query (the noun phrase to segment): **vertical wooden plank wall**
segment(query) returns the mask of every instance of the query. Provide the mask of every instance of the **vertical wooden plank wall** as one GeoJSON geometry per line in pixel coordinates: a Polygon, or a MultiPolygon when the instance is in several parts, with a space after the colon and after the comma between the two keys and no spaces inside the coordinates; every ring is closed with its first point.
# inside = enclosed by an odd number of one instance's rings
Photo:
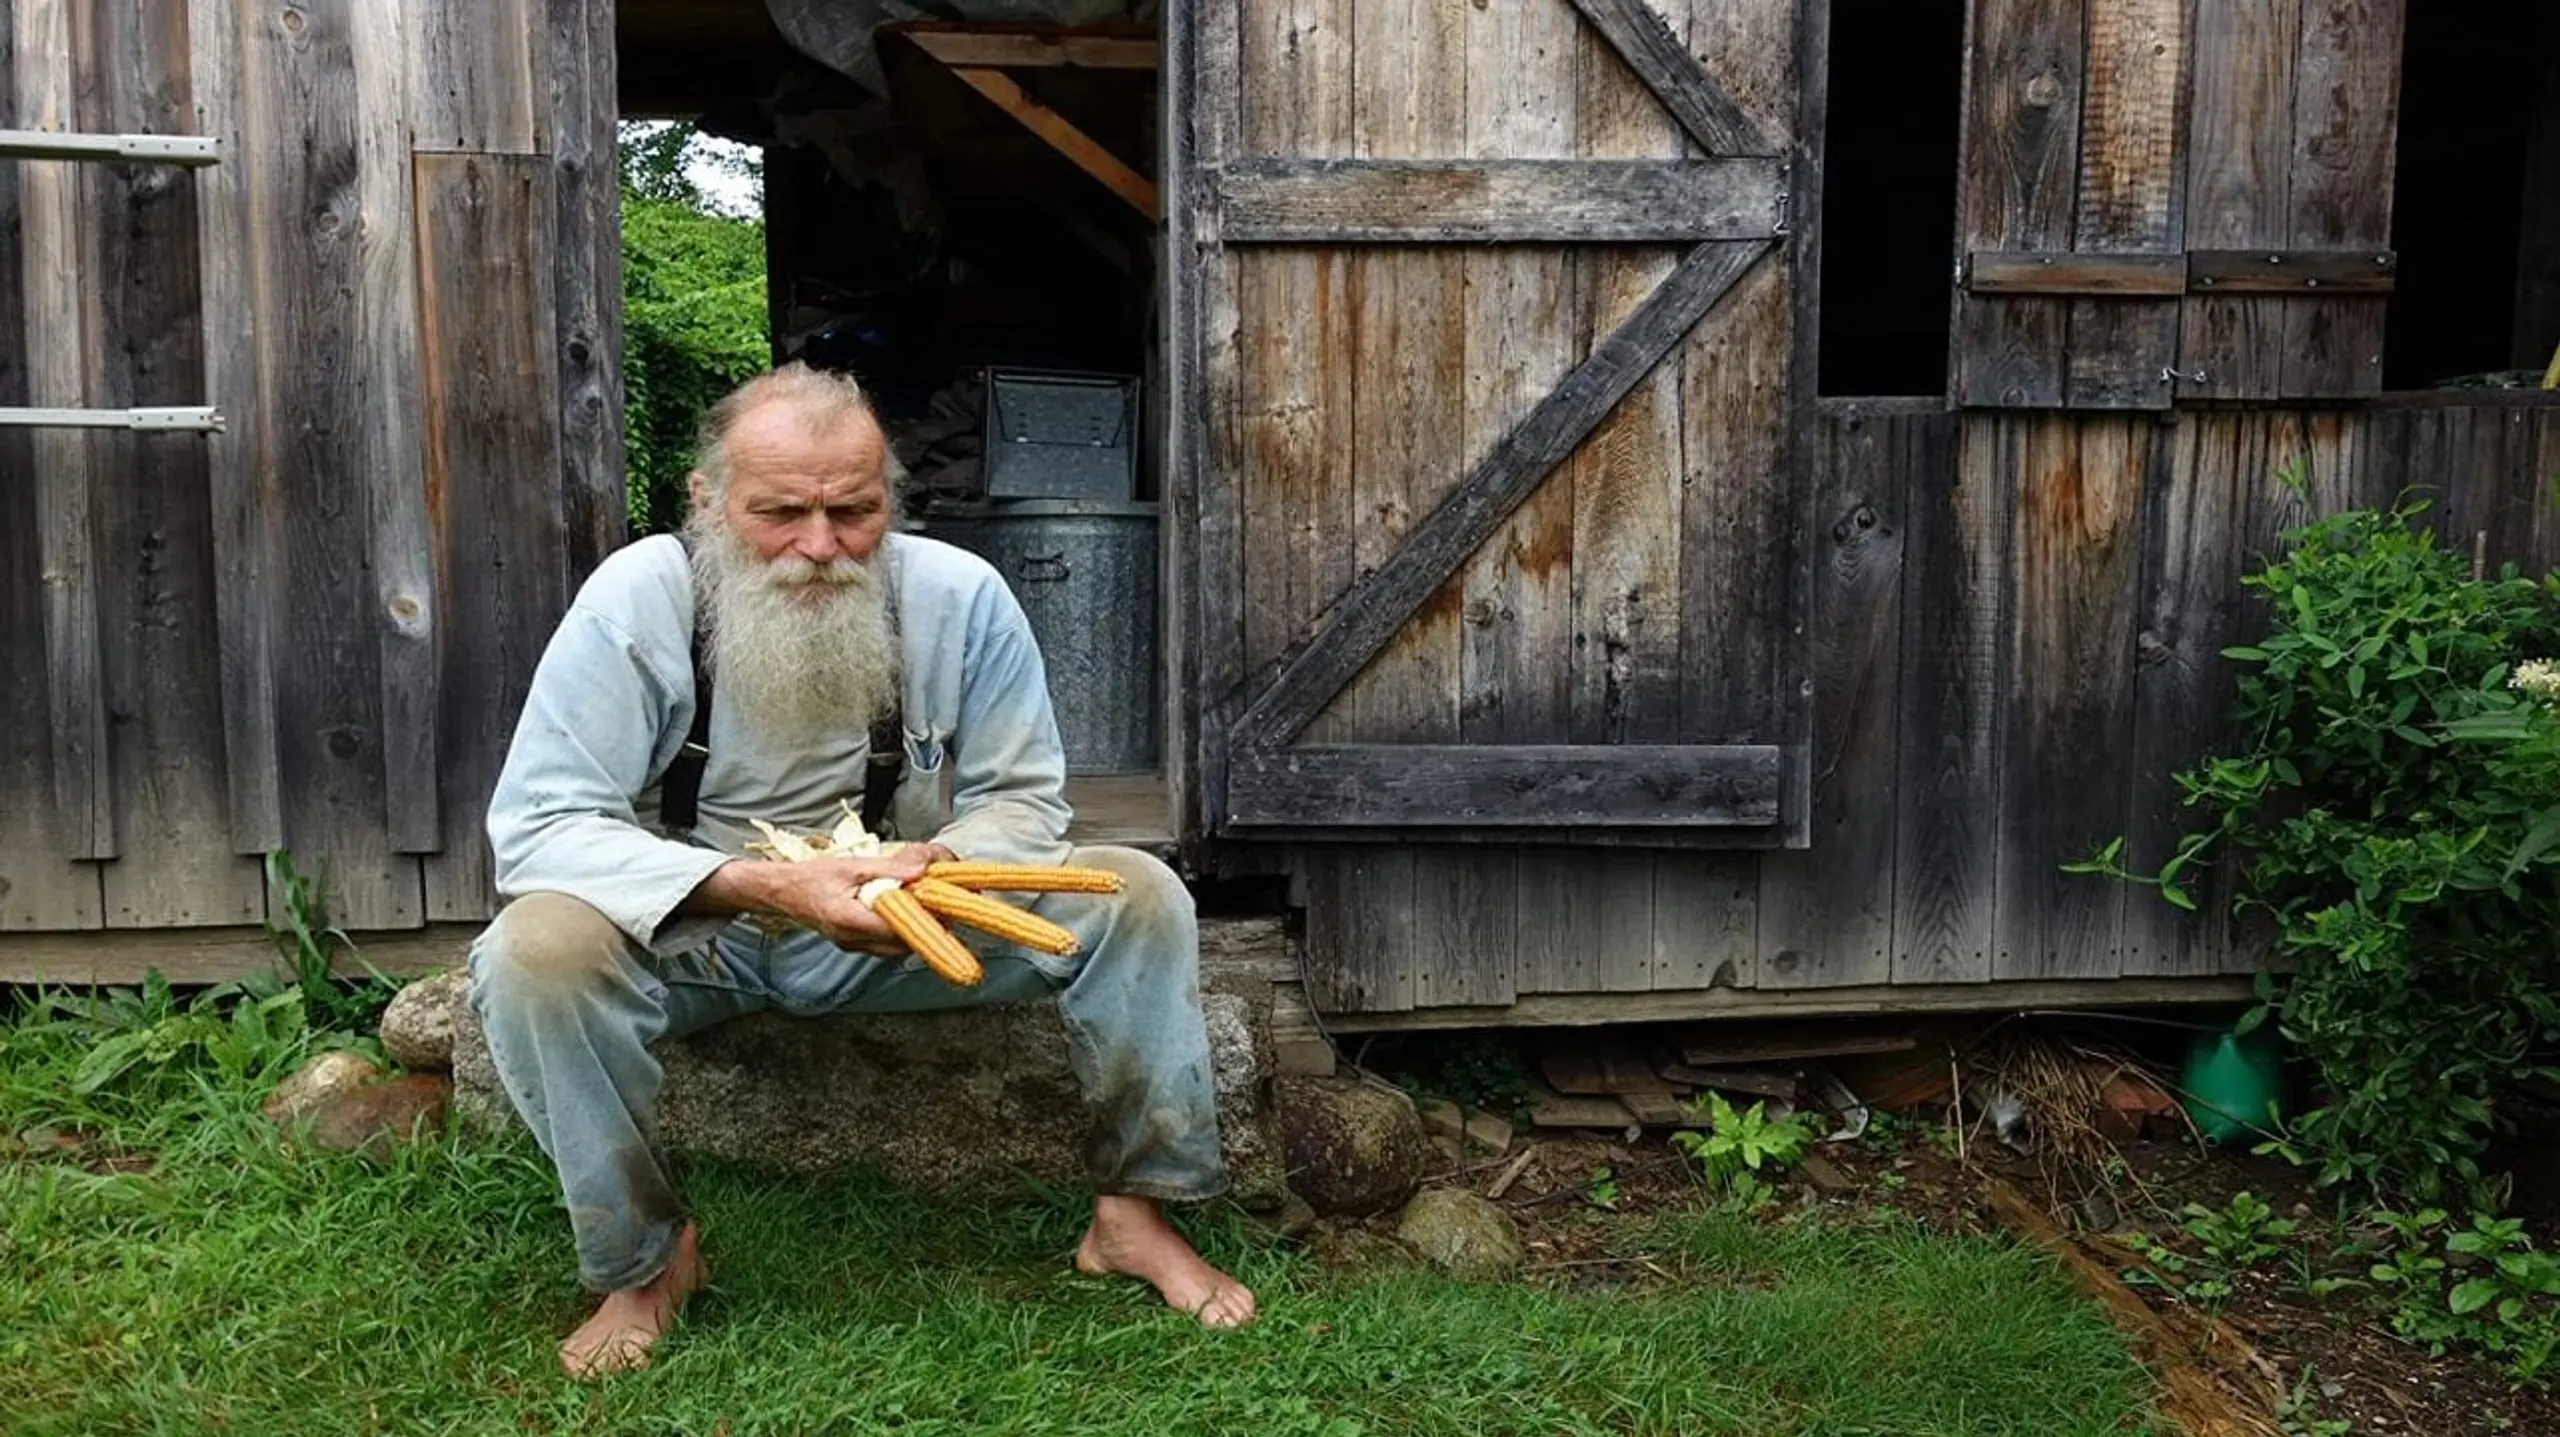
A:
{"type": "MultiPolygon", "coordinates": [[[[0,430],[0,653],[14,677],[0,692],[0,790],[24,798],[0,804],[0,929],[95,928],[101,923],[101,890],[94,865],[76,861],[80,845],[55,800],[51,679],[46,673],[47,636],[36,443],[28,430],[0,430]]],[[[0,262],[0,404],[25,405],[34,402],[28,360],[33,350],[25,264],[0,262]]],[[[0,123],[23,128],[34,124],[20,80],[22,11],[0,4],[0,123]]],[[[26,165],[0,165],[0,257],[27,254],[26,165]]]]}
{"type": "MultiPolygon", "coordinates": [[[[207,445],[194,435],[90,435],[89,439],[101,582],[99,614],[108,726],[107,759],[120,853],[100,866],[108,927],[153,927],[256,922],[264,912],[260,866],[231,843],[220,709],[221,689],[207,445]]],[[[200,296],[196,176],[166,167],[83,166],[82,224],[93,227],[100,342],[88,354],[90,403],[112,406],[203,403],[205,330],[200,296]]],[[[194,126],[185,11],[164,5],[82,6],[73,46],[94,77],[81,90],[78,123],[88,131],[186,133],[194,126]]]]}
{"type": "MultiPolygon", "coordinates": [[[[2073,236],[2075,179],[2080,163],[2080,117],[2086,29],[2085,0],[1981,0],[1969,7],[1965,91],[1973,155],[1958,200],[1960,250],[2067,252],[2073,236]]],[[[2069,303],[2056,297],[1968,297],[1959,305],[1950,372],[1961,404],[2052,407],[2062,405],[2069,303]]]]}
{"type": "MultiPolygon", "coordinates": [[[[108,859],[116,852],[97,621],[99,562],[89,471],[93,458],[92,436],[65,430],[36,430],[30,437],[43,584],[44,643],[55,812],[76,859],[108,859]]],[[[82,222],[83,176],[76,165],[31,165],[21,176],[20,231],[28,384],[34,404],[79,405],[87,402],[89,357],[100,340],[94,233],[82,222]]],[[[61,0],[21,0],[16,17],[18,106],[29,128],[66,131],[77,127],[72,7],[61,0]]]]}
{"type": "MultiPolygon", "coordinates": [[[[1777,987],[2197,976],[2254,971],[2255,939],[2212,911],[2228,873],[2190,876],[2205,912],[2182,914],[2147,891],[2059,870],[2120,833],[2136,865],[2159,863],[2188,823],[2172,776],[2227,743],[2230,670],[2219,651],[2264,630],[2266,612],[2238,583],[2277,550],[2283,531],[2319,515],[2422,497],[2446,546],[2538,575],[2560,565],[2560,401],[2451,395],[2388,396],[2356,411],[2233,410],[2154,416],[1956,415],[1936,400],[1825,400],[1820,407],[1816,790],[1812,848],[1743,857],[1742,903],[1756,902],[1756,930],[1657,898],[1641,910],[1594,902],[1608,871],[1635,862],[1668,873],[1708,855],[1522,847],[1514,961],[1520,993],[1598,993],[1632,988],[1777,987]],[[1703,954],[1706,972],[1681,983],[1630,984],[1648,956],[1675,944],[1703,954]]],[[[1323,973],[1327,943],[1375,943],[1406,961],[1466,962],[1418,930],[1417,911],[1371,907],[1327,930],[1322,903],[1339,892],[1311,894],[1311,953],[1323,973]]]]}
{"type": "Polygon", "coordinates": [[[427,490],[440,499],[436,553],[450,632],[438,699],[450,751],[441,768],[445,807],[460,816],[424,867],[429,918],[460,921],[487,915],[493,875],[480,821],[541,649],[569,600],[561,484],[526,480],[560,475],[559,369],[553,343],[553,264],[546,243],[555,223],[553,173],[544,156],[421,152],[415,161],[425,365],[427,490]]]}
{"type": "Polygon", "coordinates": [[[118,406],[215,402],[228,426],[216,436],[0,431],[0,659],[23,676],[0,696],[0,786],[41,800],[0,803],[0,929],[255,924],[272,909],[257,855],[280,847],[323,881],[332,920],[357,931],[483,918],[494,909],[481,816],[526,679],[575,579],[622,539],[611,8],[585,0],[511,0],[496,13],[454,0],[363,7],[244,7],[208,0],[104,6],[0,0],[0,122],[14,127],[213,134],[225,148],[212,168],[8,163],[0,173],[0,402],[118,406]],[[573,71],[554,85],[548,61],[554,48],[573,71]]]}
{"type": "MultiPolygon", "coordinates": [[[[1699,322],[1677,352],[1680,447],[1676,582],[1678,737],[1689,742],[1740,742],[1754,735],[1797,732],[1801,699],[1789,691],[1804,637],[1795,555],[1777,538],[1801,526],[1793,447],[1797,409],[1794,331],[1799,277],[1791,240],[1773,260],[1757,265],[1699,322]]],[[[1756,973],[1763,917],[1756,856],[1698,852],[1656,861],[1653,987],[1669,988],[1793,981],[1795,973],[1756,973]]],[[[1691,50],[1710,57],[1715,77],[1772,154],[1794,154],[1803,69],[1823,62],[1797,53],[1805,6],[1750,0],[1690,0],[1691,50]]]]}
{"type": "MultiPolygon", "coordinates": [[[[1544,657],[1567,678],[1566,740],[1577,744],[1674,740],[1680,721],[1680,570],[1684,355],[1675,350],[1634,388],[1546,485],[1564,486],[1570,502],[1569,643],[1544,657]]],[[[1529,853],[1523,904],[1552,905],[1559,932],[1541,934],[1587,964],[1581,992],[1651,989],[1660,952],[1655,921],[1665,863],[1659,854],[1632,851],[1552,865],[1529,853]]],[[[1576,74],[1578,153],[1584,156],[1674,157],[1690,153],[1685,133],[1595,28],[1581,24],[1576,74]]],[[[1627,247],[1579,251],[1577,359],[1619,323],[1678,264],[1678,251],[1627,247]]],[[[1686,40],[1692,27],[1691,6],[1673,0],[1655,5],[1674,37],[1686,40]]],[[[1521,973],[1523,992],[1544,988],[1531,971],[1521,973]]]]}

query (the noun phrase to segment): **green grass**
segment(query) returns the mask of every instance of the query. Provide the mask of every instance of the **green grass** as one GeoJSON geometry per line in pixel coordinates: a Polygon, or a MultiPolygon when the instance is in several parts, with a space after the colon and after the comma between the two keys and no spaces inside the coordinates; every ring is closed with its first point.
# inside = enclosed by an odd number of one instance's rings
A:
{"type": "MultiPolygon", "coordinates": [[[[1216,1212],[1190,1224],[1206,1251],[1256,1286],[1266,1320],[1244,1333],[1205,1333],[1129,1284],[1076,1277],[1066,1267],[1083,1211],[1073,1196],[1027,1190],[968,1203],[928,1200],[867,1179],[815,1183],[713,1164],[685,1170],[716,1276],[650,1370],[593,1386],[560,1375],[552,1348],[584,1311],[550,1174],[527,1143],[435,1138],[383,1162],[284,1152],[255,1116],[256,1082],[208,1076],[209,1060],[183,1046],[82,1097],[70,1079],[97,1036],[61,1018],[0,1029],[0,1132],[70,1123],[160,1158],[149,1174],[100,1176],[58,1159],[0,1158],[0,1431],[18,1434],[468,1432],[650,1433],[1433,1434],[2112,1434],[2149,1431],[2147,1381],[2110,1328],[2042,1260],[2004,1243],[1933,1235],[1899,1222],[1767,1222],[1700,1210],[1624,1227],[1622,1239],[1679,1279],[1638,1289],[1459,1283],[1405,1266],[1333,1270],[1216,1212]]],[[[280,1067],[314,1041],[304,1034],[259,1068],[280,1067]]]]}

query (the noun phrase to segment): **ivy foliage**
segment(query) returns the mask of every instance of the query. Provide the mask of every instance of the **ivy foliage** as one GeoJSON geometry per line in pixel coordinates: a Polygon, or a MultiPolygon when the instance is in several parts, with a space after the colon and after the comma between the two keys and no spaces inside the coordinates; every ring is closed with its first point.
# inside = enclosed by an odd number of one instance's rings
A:
{"type": "Polygon", "coordinates": [[[726,212],[690,174],[703,149],[699,132],[687,124],[625,124],[620,139],[625,345],[627,496],[634,535],[668,530],[682,524],[687,476],[700,417],[723,393],[771,364],[763,220],[726,212]]]}
{"type": "Polygon", "coordinates": [[[2346,511],[2287,532],[2281,553],[2242,581],[2271,608],[2264,639],[2224,651],[2238,668],[2233,749],[2177,776],[2184,800],[2204,819],[2156,873],[2132,875],[2121,867],[2121,840],[2083,866],[2151,883],[2173,904],[2195,907],[2189,883],[2226,854],[2238,860],[2232,902],[2244,917],[2271,919],[2276,964],[2244,1026],[2272,1019],[2319,1073],[2321,1096],[2272,1147],[2369,1192],[2430,1200],[2479,1198],[2480,1160],[2495,1131],[2494,1097],[2505,1082],[2550,1075],[2549,1050],[2560,1029],[2560,715],[2531,682],[2560,651],[2560,582],[2504,571],[2475,579],[2466,558],[2439,548],[2415,501],[2391,509],[2346,511]]]}

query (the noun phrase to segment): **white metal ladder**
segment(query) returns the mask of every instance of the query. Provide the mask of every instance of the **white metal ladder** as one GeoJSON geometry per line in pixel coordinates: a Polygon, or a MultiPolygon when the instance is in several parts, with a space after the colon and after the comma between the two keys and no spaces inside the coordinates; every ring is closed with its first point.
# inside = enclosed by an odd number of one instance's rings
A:
{"type": "MultiPolygon", "coordinates": [[[[220,163],[219,141],[213,137],[141,134],[90,134],[0,129],[0,160],[116,161],[165,164],[193,168],[220,163]]],[[[151,432],[221,432],[225,423],[214,405],[125,408],[41,408],[0,406],[0,427],[96,428],[151,432]]]]}

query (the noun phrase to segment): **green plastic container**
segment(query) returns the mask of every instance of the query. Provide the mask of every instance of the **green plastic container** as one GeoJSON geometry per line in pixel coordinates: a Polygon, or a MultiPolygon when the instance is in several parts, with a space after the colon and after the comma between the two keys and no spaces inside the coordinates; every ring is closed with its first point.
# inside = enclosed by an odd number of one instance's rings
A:
{"type": "Polygon", "coordinates": [[[2201,1032],[2190,1046],[2183,1069],[2184,1107],[2202,1136],[2216,1144],[2271,1127],[2282,1092],[2282,1050],[2271,1021],[2243,1037],[2229,1030],[2201,1032]]]}

